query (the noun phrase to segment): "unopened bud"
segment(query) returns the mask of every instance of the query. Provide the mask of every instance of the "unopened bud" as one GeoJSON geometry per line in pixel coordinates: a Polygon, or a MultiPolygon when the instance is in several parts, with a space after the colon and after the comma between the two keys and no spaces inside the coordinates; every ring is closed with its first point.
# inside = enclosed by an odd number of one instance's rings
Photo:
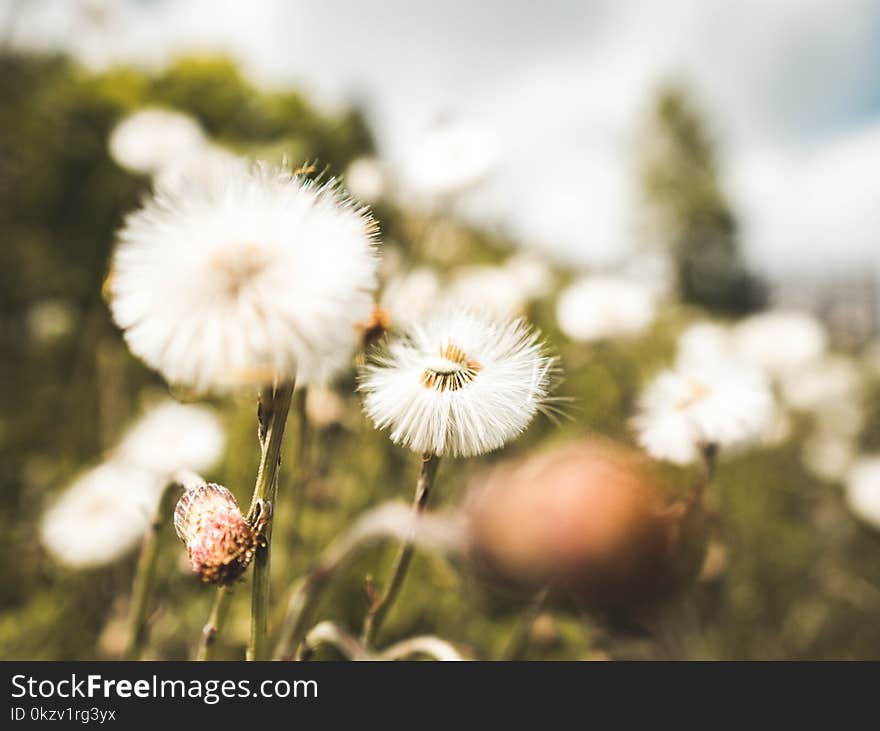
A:
{"type": "Polygon", "coordinates": [[[177,534],[185,544],[192,569],[207,583],[228,585],[236,581],[246,569],[253,557],[260,540],[262,525],[251,525],[242,513],[235,498],[229,490],[217,484],[207,483],[186,491],[177,503],[174,516],[174,523],[177,534]]]}

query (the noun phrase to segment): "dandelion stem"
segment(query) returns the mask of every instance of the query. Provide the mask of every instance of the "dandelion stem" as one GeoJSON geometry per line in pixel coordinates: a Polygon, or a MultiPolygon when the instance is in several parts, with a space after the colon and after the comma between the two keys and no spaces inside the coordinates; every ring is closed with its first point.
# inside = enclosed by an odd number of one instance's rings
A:
{"type": "MultiPolygon", "coordinates": [[[[364,647],[369,647],[401,590],[413,555],[415,546],[414,538],[411,533],[402,543],[395,559],[391,573],[391,577],[382,595],[370,606],[364,621],[361,640],[364,647]]],[[[413,516],[421,514],[425,509],[439,464],[440,458],[434,454],[425,454],[422,458],[421,467],[412,508],[413,516]]]]}
{"type": "Polygon", "coordinates": [[[704,495],[714,476],[718,453],[718,445],[710,442],[700,446],[701,468],[693,488],[692,493],[688,501],[692,505],[699,505],[704,495]]]}
{"type": "Polygon", "coordinates": [[[261,511],[266,511],[268,518],[263,529],[263,540],[255,553],[252,586],[251,621],[250,637],[246,656],[248,660],[269,660],[268,645],[268,618],[270,551],[272,530],[272,517],[276,498],[282,441],[294,387],[293,381],[287,381],[274,388],[266,388],[261,395],[259,413],[259,433],[262,453],[248,518],[253,522],[261,511]]]}
{"type": "Polygon", "coordinates": [[[507,648],[502,657],[506,661],[516,660],[522,657],[528,648],[532,628],[537,618],[545,607],[551,587],[548,585],[538,592],[526,610],[517,623],[507,648]]]}
{"type": "Polygon", "coordinates": [[[207,661],[215,659],[217,644],[216,640],[224,625],[228,612],[232,591],[229,586],[221,586],[217,588],[209,619],[203,628],[197,653],[197,661],[207,661]]]}
{"type": "Polygon", "coordinates": [[[159,549],[163,537],[170,529],[173,509],[182,484],[174,478],[164,488],[148,531],[145,535],[135,574],[129,617],[129,626],[128,639],[123,659],[134,660],[139,659],[147,639],[147,619],[150,607],[150,599],[154,589],[159,549]]]}

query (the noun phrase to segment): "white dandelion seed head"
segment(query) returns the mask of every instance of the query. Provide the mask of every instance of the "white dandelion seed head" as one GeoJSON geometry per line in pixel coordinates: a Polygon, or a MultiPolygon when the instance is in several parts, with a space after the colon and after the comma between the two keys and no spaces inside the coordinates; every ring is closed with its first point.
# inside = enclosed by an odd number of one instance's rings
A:
{"type": "Polygon", "coordinates": [[[406,336],[392,342],[385,353],[363,369],[360,388],[364,395],[364,410],[379,429],[389,428],[391,439],[419,453],[468,457],[495,450],[522,432],[547,400],[557,360],[547,355],[537,333],[520,320],[500,322],[467,310],[446,312],[410,329],[406,336]]]}
{"type": "Polygon", "coordinates": [[[327,377],[328,364],[346,364],[357,342],[357,323],[368,319],[373,305],[372,294],[375,284],[374,222],[366,210],[351,203],[333,182],[321,185],[301,178],[284,168],[233,165],[202,185],[161,191],[128,218],[119,235],[110,282],[112,312],[132,352],[163,374],[168,381],[202,390],[228,388],[245,383],[265,383],[295,376],[300,386],[327,377]]]}
{"type": "Polygon", "coordinates": [[[856,461],[847,475],[846,490],[846,497],[847,505],[855,516],[877,529],[880,529],[880,456],[864,456],[856,461]]]}
{"type": "Polygon", "coordinates": [[[147,529],[160,495],[161,481],[154,475],[138,468],[111,461],[90,470],[73,483],[43,515],[40,522],[40,538],[43,545],[57,562],[75,569],[105,565],[124,555],[138,544],[147,529]]]}
{"type": "Polygon", "coordinates": [[[696,460],[703,445],[713,444],[723,448],[745,446],[760,439],[767,431],[774,418],[775,405],[769,384],[761,372],[731,365],[699,369],[679,369],[663,372],[649,385],[640,398],[638,413],[633,422],[639,443],[654,457],[685,465],[696,460]]]}
{"type": "Polygon", "coordinates": [[[205,143],[204,134],[198,122],[186,114],[162,108],[144,108],[124,118],[112,131],[109,140],[109,150],[112,158],[122,167],[137,173],[154,173],[180,159],[189,155],[205,143]]]}
{"type": "Polygon", "coordinates": [[[590,276],[577,281],[562,292],[557,303],[556,313],[558,324],[563,333],[573,340],[585,342],[618,337],[630,337],[640,335],[655,319],[655,298],[652,292],[640,284],[623,278],[608,276],[590,276]]]}
{"type": "Polygon", "coordinates": [[[186,405],[170,400],[165,400],[151,409],[130,428],[115,451],[115,459],[160,475],[169,475],[180,470],[204,472],[213,468],[222,456],[226,441],[226,437],[218,417],[210,408],[198,405],[186,405]]]}
{"type": "Polygon", "coordinates": [[[751,316],[740,322],[733,330],[734,346],[739,356],[749,363],[766,371],[773,377],[804,367],[820,358],[826,352],[828,337],[825,328],[816,318],[805,313],[796,311],[775,310],[751,316]]]}

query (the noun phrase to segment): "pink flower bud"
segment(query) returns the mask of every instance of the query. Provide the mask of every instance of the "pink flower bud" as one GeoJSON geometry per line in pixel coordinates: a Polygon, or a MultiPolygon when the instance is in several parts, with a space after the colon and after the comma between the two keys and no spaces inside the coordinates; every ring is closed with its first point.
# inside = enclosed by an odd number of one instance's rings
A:
{"type": "Polygon", "coordinates": [[[186,544],[188,556],[193,570],[206,583],[228,585],[237,580],[248,566],[260,541],[261,525],[252,526],[242,513],[235,498],[229,490],[217,484],[207,483],[185,492],[178,502],[175,510],[174,521],[176,531],[181,540],[186,544]]]}

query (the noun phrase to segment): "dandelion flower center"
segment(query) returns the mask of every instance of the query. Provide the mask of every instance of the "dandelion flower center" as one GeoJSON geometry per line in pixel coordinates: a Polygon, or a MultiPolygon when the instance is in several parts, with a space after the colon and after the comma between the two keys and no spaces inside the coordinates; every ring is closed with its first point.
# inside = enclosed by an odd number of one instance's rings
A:
{"type": "Polygon", "coordinates": [[[437,360],[426,368],[421,377],[421,383],[427,388],[433,388],[441,392],[449,390],[454,391],[473,381],[482,367],[479,362],[468,357],[463,349],[451,342],[447,342],[440,346],[437,360]]]}
{"type": "Polygon", "coordinates": [[[264,272],[268,266],[270,258],[265,248],[253,243],[242,245],[234,245],[225,247],[220,250],[211,258],[210,267],[212,272],[216,277],[223,291],[234,297],[238,295],[246,286],[264,272]]]}

